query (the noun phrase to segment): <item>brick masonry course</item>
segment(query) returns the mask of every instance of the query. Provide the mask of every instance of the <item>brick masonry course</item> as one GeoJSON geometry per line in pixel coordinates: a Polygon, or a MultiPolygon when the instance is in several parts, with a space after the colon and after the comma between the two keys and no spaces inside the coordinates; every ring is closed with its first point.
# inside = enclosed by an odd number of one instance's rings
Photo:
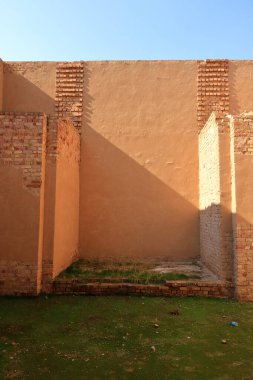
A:
{"type": "Polygon", "coordinates": [[[26,113],[0,112],[0,160],[3,165],[9,165],[21,170],[23,174],[23,183],[25,187],[35,194],[39,194],[42,180],[42,158],[45,154],[46,146],[46,115],[39,113],[26,113]]]}
{"type": "Polygon", "coordinates": [[[74,126],[80,133],[82,124],[83,104],[83,93],[84,71],[84,66],[82,62],[63,62],[57,64],[56,79],[56,113],[59,119],[68,119],[72,120],[74,126]]]}
{"type": "Polygon", "coordinates": [[[52,285],[51,293],[56,294],[96,295],[116,295],[120,294],[129,295],[163,296],[169,297],[172,296],[200,296],[222,298],[228,298],[233,296],[233,288],[231,284],[223,281],[214,282],[190,281],[168,281],[163,285],[154,285],[150,284],[146,285],[123,283],[95,283],[93,282],[87,283],[88,280],[68,279],[55,279],[52,285]]]}
{"type": "Polygon", "coordinates": [[[229,112],[229,85],[228,81],[229,65],[229,60],[206,60],[204,61],[198,61],[198,82],[197,105],[197,118],[199,131],[201,130],[207,121],[210,115],[213,110],[216,114],[218,119],[220,119],[229,112]]]}

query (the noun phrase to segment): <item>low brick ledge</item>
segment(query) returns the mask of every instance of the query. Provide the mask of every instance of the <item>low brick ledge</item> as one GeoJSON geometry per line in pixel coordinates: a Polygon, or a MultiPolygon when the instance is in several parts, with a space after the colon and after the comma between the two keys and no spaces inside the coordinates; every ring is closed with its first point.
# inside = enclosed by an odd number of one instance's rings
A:
{"type": "Polygon", "coordinates": [[[69,294],[76,295],[135,295],[158,296],[164,296],[168,297],[173,296],[197,296],[221,298],[231,298],[233,295],[233,288],[232,284],[224,281],[218,281],[214,282],[208,281],[166,281],[166,283],[162,285],[152,284],[145,285],[136,283],[115,283],[93,282],[88,283],[83,279],[57,279],[52,283],[52,287],[50,293],[60,295],[65,295],[69,294]]]}
{"type": "MultiPolygon", "coordinates": [[[[126,277],[99,277],[81,278],[75,277],[69,278],[63,277],[59,277],[53,281],[56,281],[54,282],[63,281],[75,281],[82,282],[82,284],[99,283],[129,283],[134,284],[132,283],[130,279],[126,277]]],[[[139,283],[137,279],[137,281],[133,283],[135,284],[137,284],[139,283]]]]}

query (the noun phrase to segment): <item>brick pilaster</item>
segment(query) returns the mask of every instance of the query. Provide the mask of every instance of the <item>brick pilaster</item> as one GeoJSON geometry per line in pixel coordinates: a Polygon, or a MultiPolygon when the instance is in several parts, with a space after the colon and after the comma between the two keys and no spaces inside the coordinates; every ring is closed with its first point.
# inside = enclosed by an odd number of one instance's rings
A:
{"type": "Polygon", "coordinates": [[[56,79],[56,114],[59,119],[70,119],[79,132],[81,131],[82,121],[83,99],[83,89],[84,71],[84,67],[82,62],[64,62],[57,64],[56,79]]]}
{"type": "Polygon", "coordinates": [[[229,89],[228,84],[229,60],[205,60],[203,61],[198,61],[198,81],[197,104],[197,115],[198,127],[199,131],[203,128],[209,117],[211,112],[215,111],[217,120],[221,119],[223,116],[229,112],[229,89]]]}

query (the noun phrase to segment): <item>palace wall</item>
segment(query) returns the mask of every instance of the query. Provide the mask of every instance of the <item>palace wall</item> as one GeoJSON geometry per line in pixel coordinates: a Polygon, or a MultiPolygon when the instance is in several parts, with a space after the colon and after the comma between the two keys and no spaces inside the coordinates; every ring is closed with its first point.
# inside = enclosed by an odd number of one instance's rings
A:
{"type": "Polygon", "coordinates": [[[11,294],[15,293],[36,294],[40,289],[43,248],[44,202],[45,168],[46,118],[44,114],[34,113],[18,113],[0,112],[0,119],[0,204],[1,215],[0,232],[0,293],[11,294]]]}
{"type": "Polygon", "coordinates": [[[84,72],[84,105],[81,141],[80,200],[80,257],[111,257],[115,259],[127,258],[170,258],[185,259],[197,256],[199,252],[198,181],[198,154],[196,116],[197,94],[197,61],[123,61],[121,62],[86,62],[84,72]]]}
{"type": "Polygon", "coordinates": [[[251,287],[251,233],[253,213],[251,209],[251,170],[252,166],[251,121],[249,114],[242,119],[242,112],[253,110],[253,61],[206,60],[202,61],[113,61],[91,62],[0,62],[0,191],[1,211],[0,234],[0,293],[6,292],[37,293],[76,258],[102,258],[148,260],[171,259],[184,260],[201,256],[203,260],[221,279],[238,281],[238,298],[251,298],[251,292],[245,293],[247,286],[251,287]],[[230,126],[227,114],[238,115],[230,126]],[[24,281],[21,273],[26,273],[24,281]]]}
{"type": "Polygon", "coordinates": [[[2,110],[3,104],[3,62],[0,58],[0,111],[2,110]]]}
{"type": "Polygon", "coordinates": [[[56,183],[55,206],[55,220],[54,243],[53,277],[63,270],[79,257],[79,175],[80,153],[80,137],[72,123],[61,121],[58,128],[57,154],[56,169],[56,183]]]}

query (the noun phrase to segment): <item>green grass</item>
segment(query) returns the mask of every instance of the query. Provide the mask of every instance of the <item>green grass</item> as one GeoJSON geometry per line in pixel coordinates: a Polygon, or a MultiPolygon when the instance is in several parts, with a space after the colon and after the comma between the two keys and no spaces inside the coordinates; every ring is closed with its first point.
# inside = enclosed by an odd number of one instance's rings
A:
{"type": "Polygon", "coordinates": [[[37,298],[0,298],[0,379],[54,380],[97,379],[137,379],[160,379],[184,380],[203,379],[232,380],[253,379],[253,304],[241,304],[223,300],[191,298],[177,299],[173,298],[123,297],[41,296],[37,298]],[[235,320],[239,322],[239,327],[230,327],[229,322],[235,320]],[[174,309],[179,309],[179,315],[174,316],[169,313],[174,309]],[[228,344],[221,344],[224,338],[228,344]],[[155,353],[150,347],[155,346],[155,353]]]}
{"type": "Polygon", "coordinates": [[[74,263],[65,270],[59,277],[62,278],[70,278],[89,279],[95,277],[101,280],[108,278],[125,278],[128,282],[146,284],[161,284],[168,280],[183,280],[200,278],[197,276],[191,276],[181,273],[162,273],[151,271],[154,267],[154,264],[150,264],[138,262],[117,262],[90,260],[81,260],[74,263]]]}

